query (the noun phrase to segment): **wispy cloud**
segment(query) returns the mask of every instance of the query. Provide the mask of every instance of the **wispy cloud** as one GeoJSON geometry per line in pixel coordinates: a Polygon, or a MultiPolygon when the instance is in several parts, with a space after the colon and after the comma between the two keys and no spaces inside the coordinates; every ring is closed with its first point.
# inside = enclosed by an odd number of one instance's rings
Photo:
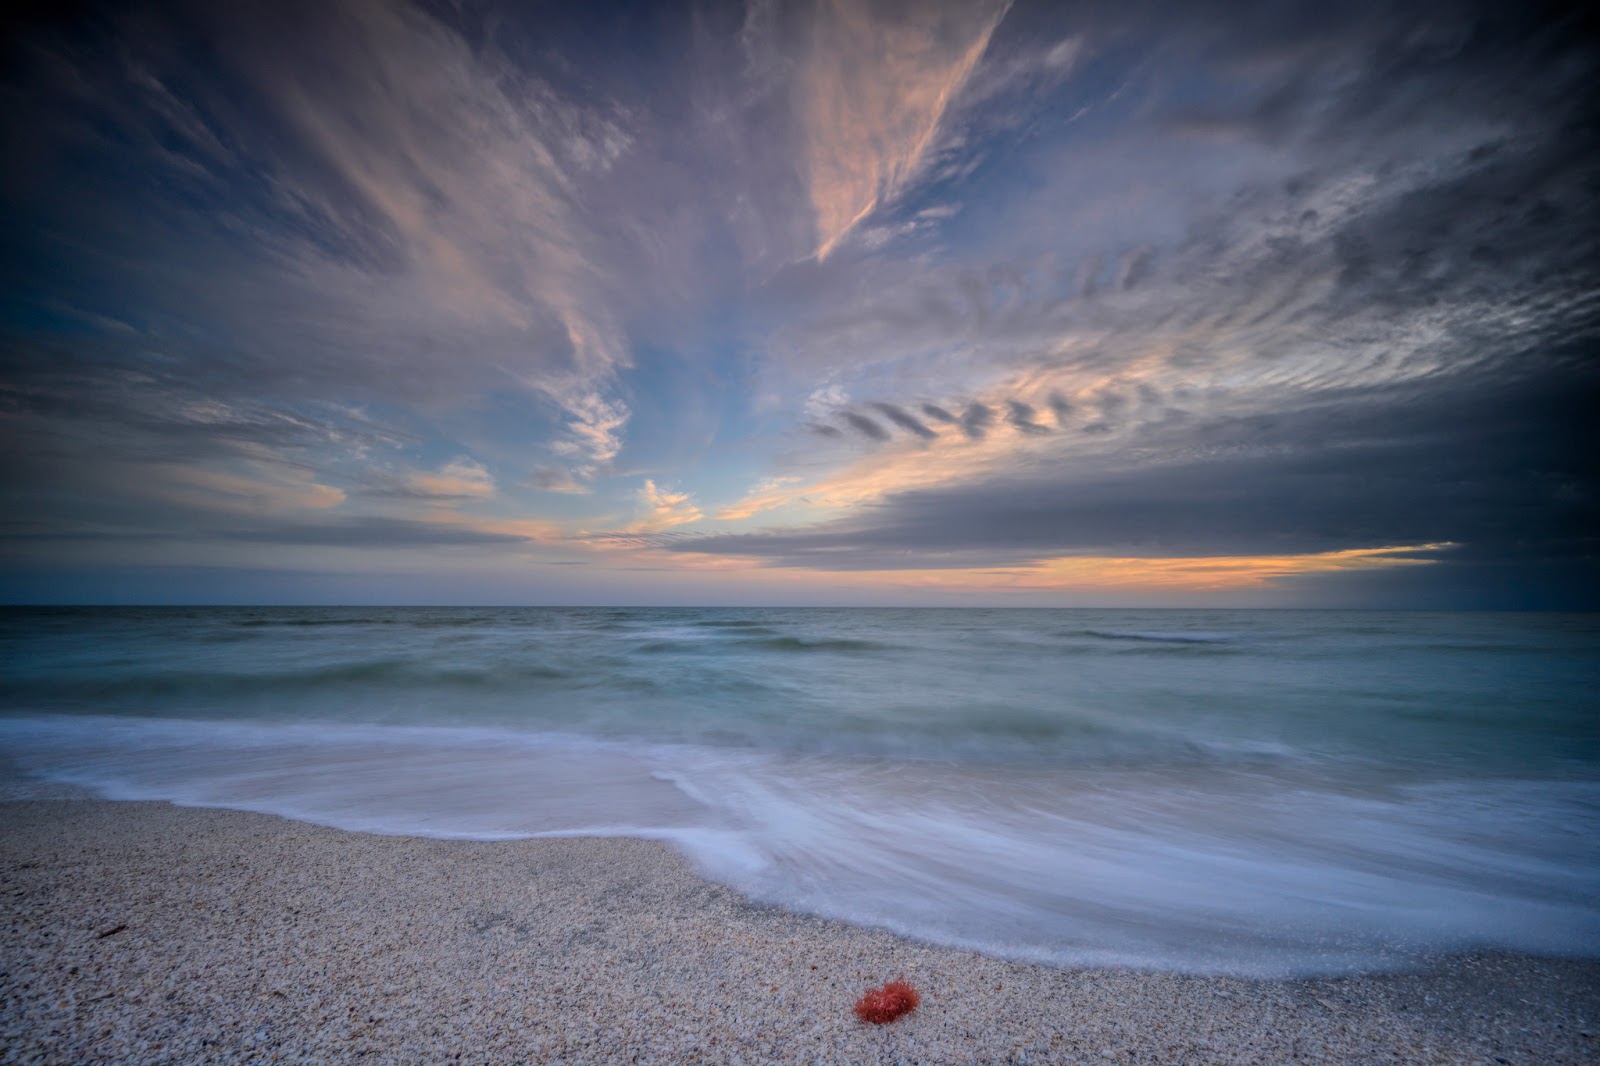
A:
{"type": "Polygon", "coordinates": [[[457,524],[415,521],[377,517],[363,517],[338,521],[311,523],[278,523],[253,527],[245,526],[221,530],[216,535],[220,539],[290,546],[365,549],[413,549],[504,546],[518,545],[524,539],[514,534],[479,530],[457,524]]]}
{"type": "Polygon", "coordinates": [[[1008,2],[921,4],[895,10],[863,0],[823,0],[810,29],[809,45],[797,78],[798,107],[806,140],[806,169],[816,228],[815,257],[825,259],[858,224],[904,189],[924,163],[945,112],[981,58],[1008,2]]]}
{"type": "Polygon", "coordinates": [[[422,496],[444,500],[457,499],[461,500],[486,499],[493,497],[496,492],[495,482],[487,469],[479,461],[463,457],[451,461],[435,472],[414,472],[406,478],[406,486],[412,491],[422,496]]]}
{"type": "Polygon", "coordinates": [[[564,404],[573,418],[567,425],[567,435],[552,445],[554,451],[572,457],[578,462],[573,473],[585,478],[593,476],[598,465],[608,463],[615,458],[622,446],[621,433],[629,418],[629,410],[622,401],[608,400],[595,391],[570,395],[564,404]]]}
{"type": "Polygon", "coordinates": [[[721,521],[738,521],[789,504],[795,500],[790,487],[804,480],[794,476],[780,476],[763,479],[736,503],[719,511],[716,516],[721,521]]]}
{"type": "MultiPolygon", "coordinates": [[[[91,149],[111,153],[135,137],[153,157],[143,164],[170,170],[174,194],[118,226],[138,243],[129,253],[162,260],[160,284],[184,292],[184,308],[154,287],[146,312],[174,318],[200,311],[227,323],[235,344],[251,356],[245,380],[216,382],[257,393],[339,388],[442,405],[471,397],[516,382],[564,415],[570,426],[554,435],[586,472],[605,466],[619,451],[629,411],[613,389],[632,356],[617,315],[620,286],[580,184],[615,164],[631,143],[620,110],[606,102],[569,98],[492,47],[474,49],[454,26],[407,3],[374,3],[332,11],[301,10],[294,34],[248,4],[199,15],[233,79],[251,93],[246,108],[228,82],[172,66],[171,37],[187,29],[153,20],[119,27],[120,65],[78,67],[80,56],[55,57],[109,114],[91,116],[116,133],[91,149]],[[217,196],[248,173],[256,176],[223,201],[217,196]]],[[[77,197],[101,196],[112,211],[124,197],[91,186],[70,189],[77,197]]],[[[86,97],[66,91],[55,102],[65,111],[82,107],[86,97]]]]}
{"type": "Polygon", "coordinates": [[[346,493],[336,487],[319,483],[311,472],[270,462],[245,463],[243,469],[219,469],[169,463],[145,468],[146,488],[155,498],[198,511],[247,514],[289,514],[334,508],[346,501],[346,493]]]}
{"type": "Polygon", "coordinates": [[[658,487],[654,480],[648,478],[639,491],[639,499],[646,509],[644,514],[628,526],[626,531],[632,533],[653,532],[698,521],[703,517],[703,513],[694,503],[690,494],[686,492],[677,492],[658,487]]]}
{"type": "Polygon", "coordinates": [[[568,470],[552,466],[537,466],[530,479],[531,486],[542,491],[579,495],[588,494],[591,490],[574,478],[568,470]]]}

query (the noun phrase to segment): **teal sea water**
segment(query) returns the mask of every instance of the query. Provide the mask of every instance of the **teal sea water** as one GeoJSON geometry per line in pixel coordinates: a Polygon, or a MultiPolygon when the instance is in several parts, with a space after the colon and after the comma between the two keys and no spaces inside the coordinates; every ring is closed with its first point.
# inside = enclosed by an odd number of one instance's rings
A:
{"type": "Polygon", "coordinates": [[[1261,611],[313,608],[15,609],[0,611],[0,753],[33,776],[85,785],[106,796],[263,811],[360,831],[474,838],[620,833],[672,841],[707,873],[753,898],[1021,959],[1250,975],[1336,973],[1406,965],[1435,952],[1483,947],[1600,957],[1600,616],[1261,611]]]}

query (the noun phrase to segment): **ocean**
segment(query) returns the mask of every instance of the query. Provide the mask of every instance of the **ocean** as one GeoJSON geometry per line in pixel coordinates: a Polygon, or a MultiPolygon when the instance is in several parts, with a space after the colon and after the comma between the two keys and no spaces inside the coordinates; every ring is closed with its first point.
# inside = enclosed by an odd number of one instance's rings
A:
{"type": "Polygon", "coordinates": [[[255,810],[362,832],[484,839],[619,834],[670,841],[706,874],[753,899],[1026,961],[1252,976],[1335,974],[1407,967],[1441,952],[1483,949],[1600,957],[1600,616],[1328,611],[634,608],[10,608],[0,611],[0,753],[30,779],[78,784],[106,797],[255,810]]]}

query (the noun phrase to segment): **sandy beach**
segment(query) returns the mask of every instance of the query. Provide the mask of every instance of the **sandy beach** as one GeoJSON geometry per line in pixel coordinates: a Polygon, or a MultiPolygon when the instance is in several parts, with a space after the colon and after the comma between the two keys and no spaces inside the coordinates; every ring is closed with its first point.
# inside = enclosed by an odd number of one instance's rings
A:
{"type": "Polygon", "coordinates": [[[1424,972],[1319,980],[1255,981],[1114,970],[1064,970],[1013,963],[750,903],[705,879],[666,845],[642,840],[585,838],[479,843],[355,834],[251,813],[57,798],[3,803],[3,1061],[21,1063],[335,1062],[1268,1063],[1584,1063],[1600,1059],[1600,962],[1491,955],[1445,957],[1424,972]],[[922,993],[921,1009],[886,1027],[864,1025],[850,1009],[864,990],[904,974],[922,993]]]}

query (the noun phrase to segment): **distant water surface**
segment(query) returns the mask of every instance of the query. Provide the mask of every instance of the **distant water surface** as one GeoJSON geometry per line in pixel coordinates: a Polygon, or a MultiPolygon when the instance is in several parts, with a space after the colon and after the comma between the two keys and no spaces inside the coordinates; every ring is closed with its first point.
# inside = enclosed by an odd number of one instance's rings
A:
{"type": "Polygon", "coordinates": [[[1406,964],[1435,951],[1483,947],[1600,957],[1600,619],[1595,616],[1259,611],[735,609],[144,608],[0,611],[0,751],[31,773],[121,798],[252,809],[368,832],[483,838],[622,833],[671,840],[714,877],[755,898],[1022,959],[1256,975],[1346,972],[1406,964]]]}

